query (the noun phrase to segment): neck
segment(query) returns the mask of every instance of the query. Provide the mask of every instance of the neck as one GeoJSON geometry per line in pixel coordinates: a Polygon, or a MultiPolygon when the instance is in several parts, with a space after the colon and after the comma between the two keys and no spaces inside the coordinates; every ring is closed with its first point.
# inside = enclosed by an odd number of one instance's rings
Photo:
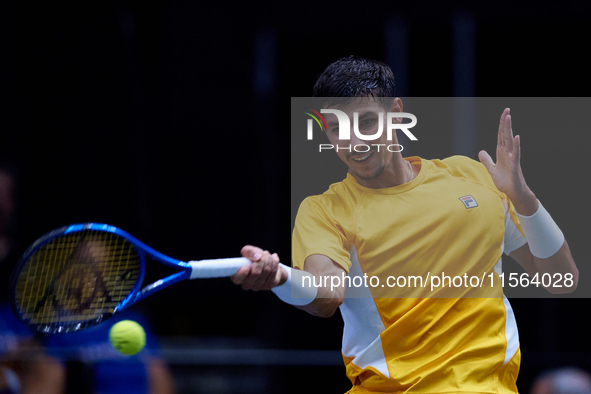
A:
{"type": "Polygon", "coordinates": [[[370,179],[365,179],[350,171],[349,172],[356,180],[362,186],[374,189],[380,189],[398,186],[412,181],[416,176],[416,172],[409,163],[401,155],[397,155],[388,166],[383,169],[377,177],[370,179]]]}

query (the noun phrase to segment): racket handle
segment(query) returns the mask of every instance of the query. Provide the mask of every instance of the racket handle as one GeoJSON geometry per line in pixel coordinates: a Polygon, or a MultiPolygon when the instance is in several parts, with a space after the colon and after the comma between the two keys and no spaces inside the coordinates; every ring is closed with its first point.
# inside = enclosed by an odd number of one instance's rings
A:
{"type": "Polygon", "coordinates": [[[189,261],[188,263],[192,269],[190,279],[203,278],[210,278],[229,277],[233,275],[242,267],[252,263],[249,259],[242,257],[238,258],[233,258],[215,259],[195,261],[189,261]]]}

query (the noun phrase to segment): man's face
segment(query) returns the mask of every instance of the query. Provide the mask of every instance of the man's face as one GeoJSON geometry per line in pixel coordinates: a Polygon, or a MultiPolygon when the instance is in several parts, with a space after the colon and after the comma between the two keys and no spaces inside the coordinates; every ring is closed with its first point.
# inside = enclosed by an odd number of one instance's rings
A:
{"type": "MultiPolygon", "coordinates": [[[[395,153],[390,152],[387,147],[398,143],[395,132],[392,133],[392,140],[387,140],[387,112],[402,112],[402,101],[397,97],[390,108],[384,108],[381,103],[377,101],[372,97],[361,97],[344,106],[338,105],[327,108],[343,111],[350,118],[350,140],[339,139],[339,124],[336,115],[327,113],[323,115],[328,125],[327,136],[341,160],[348,166],[349,171],[362,186],[374,187],[384,173],[393,170],[393,158],[395,153]],[[361,135],[374,135],[378,132],[380,125],[380,118],[382,118],[382,135],[376,140],[364,140],[356,136],[354,130],[354,113],[358,113],[358,127],[361,135]]],[[[401,119],[393,119],[395,123],[400,123],[401,119]]],[[[397,150],[395,145],[390,150],[397,150]]]]}

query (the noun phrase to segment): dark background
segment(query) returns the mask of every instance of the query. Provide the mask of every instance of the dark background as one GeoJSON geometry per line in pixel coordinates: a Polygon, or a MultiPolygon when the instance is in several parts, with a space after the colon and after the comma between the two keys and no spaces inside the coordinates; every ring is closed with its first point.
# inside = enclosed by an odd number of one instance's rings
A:
{"type": "MultiPolygon", "coordinates": [[[[292,3],[286,2],[181,2],[114,2],[17,6],[14,1],[0,4],[0,158],[14,169],[18,177],[18,215],[11,232],[21,250],[43,233],[65,224],[90,221],[117,225],[161,252],[183,260],[238,256],[243,244],[259,245],[290,261],[290,127],[288,123],[290,96],[310,96],[315,79],[331,61],[353,54],[380,59],[393,66],[401,96],[546,97],[547,105],[535,116],[553,118],[553,97],[585,97],[590,89],[588,50],[590,5],[574,1],[500,2],[482,3],[453,1],[292,3]],[[462,45],[462,36],[474,41],[462,45]]],[[[342,326],[339,315],[329,319],[315,318],[281,303],[269,292],[243,292],[224,279],[179,284],[136,306],[148,315],[156,333],[163,337],[177,337],[246,339],[262,348],[339,350],[342,326]]],[[[589,166],[585,160],[590,140],[588,134],[553,128],[535,129],[523,135],[524,171],[531,186],[562,227],[579,265],[586,266],[585,241],[589,211],[585,197],[589,166]]],[[[518,322],[523,356],[519,387],[525,393],[534,377],[544,369],[564,364],[591,368],[591,347],[586,320],[589,299],[512,300],[518,322]]],[[[349,386],[342,367],[270,367],[252,372],[267,378],[270,392],[344,392],[349,386]]],[[[450,134],[443,130],[422,146],[421,156],[438,159],[455,153],[450,134]]],[[[479,130],[477,147],[494,150],[496,123],[488,130],[479,130]]],[[[492,110],[497,123],[503,107],[492,110]]],[[[513,111],[516,128],[519,114],[513,111]]]]}

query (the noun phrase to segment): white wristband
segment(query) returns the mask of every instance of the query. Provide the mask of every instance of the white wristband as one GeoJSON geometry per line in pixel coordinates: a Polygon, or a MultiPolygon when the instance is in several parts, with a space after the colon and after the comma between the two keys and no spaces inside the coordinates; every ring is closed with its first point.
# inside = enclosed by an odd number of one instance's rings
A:
{"type": "Polygon", "coordinates": [[[284,302],[292,305],[301,306],[309,304],[314,300],[317,294],[317,289],[313,284],[313,275],[305,271],[291,268],[280,263],[279,266],[284,268],[287,272],[288,278],[283,284],[273,288],[272,291],[284,302]],[[304,277],[308,277],[311,279],[304,281],[304,277]]]}
{"type": "Polygon", "coordinates": [[[532,216],[523,216],[516,212],[521,224],[531,252],[533,256],[540,258],[548,258],[555,254],[562,246],[565,239],[563,233],[543,206],[539,201],[539,209],[532,216]]]}

